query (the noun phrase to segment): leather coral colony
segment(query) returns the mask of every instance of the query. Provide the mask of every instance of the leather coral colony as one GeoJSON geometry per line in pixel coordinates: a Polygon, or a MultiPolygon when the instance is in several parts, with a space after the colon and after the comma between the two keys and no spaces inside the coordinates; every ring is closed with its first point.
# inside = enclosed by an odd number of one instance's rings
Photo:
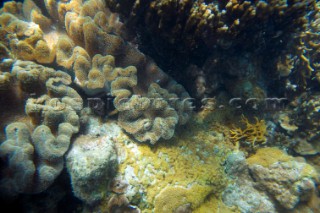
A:
{"type": "Polygon", "coordinates": [[[123,76],[127,69],[136,70],[133,84],[128,85],[134,97],[142,97],[139,102],[161,97],[165,103],[167,98],[181,99],[172,104],[168,103],[157,109],[151,104],[144,103],[145,111],[159,111],[152,113],[147,113],[148,121],[144,120],[144,124],[135,125],[141,122],[146,113],[141,113],[130,108],[131,113],[121,108],[116,100],[114,105],[119,112],[119,125],[127,132],[133,135],[138,141],[155,143],[161,138],[168,139],[172,137],[176,125],[186,123],[191,111],[190,107],[189,96],[182,87],[166,74],[152,61],[140,52],[136,47],[126,40],[126,32],[117,15],[110,12],[103,1],[99,0],[82,1],[74,0],[68,2],[48,1],[41,2],[28,0],[21,3],[10,2],[5,4],[1,12],[0,20],[5,30],[9,32],[9,36],[16,36],[14,40],[10,40],[6,47],[19,59],[32,60],[42,63],[48,63],[63,68],[74,77],[74,83],[89,95],[94,95],[102,92],[114,94],[117,101],[123,94],[119,91],[123,76]],[[156,95],[150,96],[148,91],[155,90],[151,88],[157,88],[171,96],[156,95]],[[162,132],[150,133],[160,128],[160,123],[164,128],[162,132]],[[47,59],[37,60],[38,53],[47,59]],[[170,110],[172,115],[170,119],[166,119],[170,110]],[[47,20],[51,27],[43,23],[43,20],[47,20]],[[29,34],[25,34],[23,29],[29,29],[29,34]],[[131,114],[130,118],[126,117],[127,113],[131,114]],[[52,61],[52,53],[56,58],[52,61]],[[132,68],[120,69],[128,66],[132,68]],[[112,92],[112,86],[116,91],[112,92]],[[25,20],[33,21],[27,23],[25,20]]]}
{"type": "Polygon", "coordinates": [[[1,158],[9,160],[8,169],[14,174],[12,179],[8,176],[2,184],[8,193],[13,195],[25,192],[39,192],[45,190],[60,173],[63,167],[63,157],[68,149],[72,135],[79,131],[79,113],[83,106],[83,97],[102,93],[115,95],[114,105],[118,112],[119,125],[140,142],[156,143],[160,138],[169,139],[173,136],[176,125],[185,124],[190,116],[191,109],[188,93],[168,75],[127,40],[128,36],[117,14],[111,13],[102,0],[40,1],[27,0],[22,3],[14,2],[6,2],[0,12],[0,34],[5,35],[0,38],[1,59],[9,58],[9,69],[1,69],[1,89],[5,91],[17,86],[25,95],[33,96],[26,101],[25,111],[32,125],[21,123],[11,123],[6,130],[6,140],[1,146],[1,158]],[[27,172],[23,175],[27,177],[22,185],[14,186],[18,176],[21,174],[20,167],[27,172]],[[21,158],[16,158],[15,152],[24,153],[21,158]],[[125,99],[127,108],[123,107],[124,102],[120,103],[120,99],[125,99]],[[85,91],[81,98],[77,90],[85,91]]]}

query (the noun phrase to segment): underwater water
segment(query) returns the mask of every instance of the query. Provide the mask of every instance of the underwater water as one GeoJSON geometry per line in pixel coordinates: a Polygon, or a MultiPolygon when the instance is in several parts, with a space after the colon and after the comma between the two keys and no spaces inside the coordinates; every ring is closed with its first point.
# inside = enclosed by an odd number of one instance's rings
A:
{"type": "Polygon", "coordinates": [[[12,212],[91,212],[114,213],[188,213],[243,212],[291,213],[320,212],[320,2],[313,0],[220,0],[26,0],[1,2],[0,20],[0,201],[2,208],[12,212]]]}

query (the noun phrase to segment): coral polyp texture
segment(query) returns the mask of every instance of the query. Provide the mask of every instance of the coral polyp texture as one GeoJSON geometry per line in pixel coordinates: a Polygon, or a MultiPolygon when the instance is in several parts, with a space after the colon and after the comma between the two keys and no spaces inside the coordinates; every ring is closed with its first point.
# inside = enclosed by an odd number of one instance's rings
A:
{"type": "Polygon", "coordinates": [[[31,124],[27,124],[19,122],[13,123],[7,126],[6,131],[6,138],[8,139],[1,144],[1,158],[8,161],[7,167],[1,185],[7,195],[14,196],[20,193],[38,193],[47,189],[61,172],[64,166],[64,155],[68,150],[72,135],[79,131],[79,118],[77,114],[82,108],[82,98],[75,90],[68,86],[71,82],[70,76],[66,73],[36,64],[30,61],[22,61],[18,60],[13,65],[11,73],[11,78],[17,83],[16,87],[29,94],[34,94],[35,98],[30,98],[26,101],[25,112],[30,118],[31,124]],[[20,179],[22,174],[24,178],[20,179]]]}
{"type": "Polygon", "coordinates": [[[174,85],[168,85],[168,90],[162,88],[156,83],[150,84],[147,94],[139,95],[135,95],[134,92],[137,88],[137,80],[136,73],[137,71],[135,67],[128,67],[125,69],[119,69],[118,72],[120,76],[111,83],[111,94],[115,96],[114,104],[119,113],[119,125],[127,132],[133,135],[138,141],[143,142],[149,141],[152,144],[156,143],[160,138],[169,139],[173,136],[175,127],[178,124],[185,124],[190,116],[192,108],[188,99],[190,95],[186,94],[180,85],[177,85],[173,82],[169,82],[174,85]],[[181,94],[181,97],[176,94],[181,94]]]}
{"type": "MultiPolygon", "coordinates": [[[[10,23],[19,23],[21,27],[11,27],[18,30],[23,27],[22,32],[30,28],[30,35],[21,35],[20,43],[32,41],[36,48],[40,43],[51,48],[49,52],[51,58],[51,49],[55,57],[47,61],[42,60],[35,55],[36,49],[30,51],[25,48],[21,48],[22,52],[16,52],[17,47],[8,46],[14,56],[24,60],[31,60],[41,63],[53,63],[54,58],[56,63],[69,71],[74,77],[74,82],[89,95],[95,95],[103,92],[117,94],[116,100],[120,98],[119,93],[111,91],[111,84],[120,84],[122,70],[135,69],[139,71],[135,74],[136,82],[132,91],[135,97],[147,95],[151,98],[163,98],[162,107],[156,105],[158,113],[148,113],[148,118],[141,123],[145,116],[140,113],[138,109],[130,114],[119,113],[119,121],[121,125],[128,133],[133,134],[140,142],[149,141],[154,143],[161,138],[167,139],[172,138],[176,124],[185,124],[188,119],[191,110],[187,106],[191,105],[185,90],[166,74],[152,61],[144,55],[133,45],[125,40],[127,36],[124,32],[123,25],[119,20],[118,15],[110,12],[102,0],[60,2],[45,2],[40,9],[33,1],[29,0],[22,3],[6,3],[2,11],[3,27],[11,26],[10,23]],[[157,83],[160,91],[169,90],[169,96],[151,94],[152,83],[157,83]],[[169,106],[167,98],[182,98],[185,103],[178,102],[172,111],[169,106]],[[58,18],[51,21],[53,27],[58,29],[65,28],[65,30],[57,30],[54,34],[53,29],[48,29],[48,24],[40,23],[39,17],[43,17],[43,21],[49,21],[53,18],[58,18]],[[135,131],[130,126],[134,123],[140,123],[135,131]],[[41,11],[46,11],[47,17],[43,15],[41,11]],[[160,126],[165,126],[160,132],[160,126]],[[142,82],[141,77],[146,78],[142,82]],[[119,67],[130,67],[124,69],[119,67]],[[28,20],[32,22],[23,21],[28,20]]],[[[150,112],[155,110],[155,104],[145,104],[144,109],[150,112]]],[[[115,103],[117,110],[122,111],[124,109],[118,109],[119,105],[115,103]]],[[[138,101],[144,103],[147,97],[138,101]]],[[[42,51],[41,57],[47,55],[42,51]]],[[[16,35],[19,32],[11,32],[16,35]]]]}
{"type": "Polygon", "coordinates": [[[11,196],[15,196],[21,193],[37,193],[41,192],[49,187],[60,173],[64,166],[63,156],[68,149],[70,141],[70,136],[72,135],[72,131],[67,131],[71,128],[67,125],[61,125],[59,131],[60,138],[55,138],[52,134],[49,128],[43,125],[38,126],[31,134],[29,129],[26,124],[18,122],[7,125],[6,132],[7,140],[2,143],[0,147],[0,154],[2,158],[7,158],[8,164],[2,179],[1,182],[2,195],[11,196]]]}

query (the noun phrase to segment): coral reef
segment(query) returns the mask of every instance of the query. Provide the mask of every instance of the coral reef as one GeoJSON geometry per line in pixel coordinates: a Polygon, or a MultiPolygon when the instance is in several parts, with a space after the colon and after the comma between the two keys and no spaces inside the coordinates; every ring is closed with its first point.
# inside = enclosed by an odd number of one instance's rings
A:
{"type": "MultiPolygon", "coordinates": [[[[194,212],[206,212],[212,209],[217,208],[224,212],[232,212],[219,199],[219,194],[226,184],[222,165],[219,159],[227,153],[225,139],[222,132],[216,132],[216,128],[209,125],[210,129],[205,130],[211,133],[208,135],[203,132],[198,130],[204,127],[196,121],[192,120],[190,125],[194,128],[187,127],[183,130],[176,132],[177,136],[171,139],[172,144],[162,143],[158,143],[153,146],[137,143],[121,131],[120,127],[111,121],[104,123],[90,116],[85,134],[94,135],[98,134],[104,137],[108,136],[112,139],[118,153],[119,169],[118,174],[124,182],[118,187],[114,187],[114,179],[110,184],[110,191],[114,193],[116,199],[124,198],[115,195],[124,195],[131,204],[139,207],[142,211],[151,212],[156,208],[160,212],[167,212],[162,210],[161,204],[165,202],[167,206],[177,211],[180,209],[190,209],[194,212]],[[183,190],[181,195],[179,191],[173,195],[167,196],[167,192],[171,191],[176,188],[183,190]],[[170,196],[176,203],[168,201],[170,196]],[[128,184],[125,190],[120,186],[128,184]],[[184,195],[188,197],[188,201],[183,200],[184,195]],[[187,202],[194,204],[188,207],[187,202]],[[174,196],[179,194],[179,198],[174,196]]],[[[101,211],[108,206],[101,205],[105,207],[100,207],[101,211]]]]}
{"type": "Polygon", "coordinates": [[[287,155],[279,150],[272,148],[264,148],[258,150],[257,154],[248,159],[249,169],[254,179],[262,190],[267,191],[272,197],[278,201],[280,205],[286,209],[293,209],[298,203],[309,201],[316,191],[315,184],[319,181],[317,172],[313,167],[306,163],[294,161],[293,157],[287,155]]]}
{"type": "Polygon", "coordinates": [[[71,132],[67,131],[71,128],[67,124],[59,126],[59,132],[60,140],[55,138],[51,133],[49,128],[43,125],[39,126],[30,134],[29,128],[23,123],[11,123],[6,129],[7,140],[2,143],[0,147],[0,157],[8,160],[7,167],[3,174],[3,178],[1,182],[2,195],[11,196],[15,196],[20,193],[38,193],[48,188],[63,169],[64,165],[63,157],[69,146],[71,132]]]}
{"type": "Polygon", "coordinates": [[[224,203],[228,206],[237,206],[241,212],[276,212],[276,208],[272,201],[266,193],[262,192],[255,188],[255,184],[250,176],[248,166],[243,152],[238,152],[238,151],[229,154],[226,160],[226,172],[227,174],[233,182],[228,185],[223,193],[222,198],[224,203]]]}
{"type": "MultiPolygon", "coordinates": [[[[254,77],[269,84],[262,76],[266,73],[273,73],[266,78],[270,80],[275,79],[280,75],[276,68],[280,57],[284,59],[286,55],[292,55],[292,58],[299,59],[304,66],[308,60],[307,57],[294,57],[298,55],[290,50],[302,46],[298,44],[300,37],[305,38],[304,31],[309,25],[315,28],[318,8],[315,0],[294,1],[276,1],[272,0],[264,1],[209,1],[201,0],[193,1],[189,0],[181,1],[175,0],[131,1],[121,1],[107,0],[107,5],[124,16],[125,25],[134,29],[139,34],[138,43],[142,50],[153,57],[161,67],[171,70],[171,75],[185,85],[189,91],[194,90],[195,94],[201,98],[205,95],[215,94],[217,88],[224,88],[224,82],[215,82],[216,79],[225,79],[226,75],[229,75],[228,71],[233,69],[239,72],[242,66],[248,64],[255,64],[251,68],[256,71],[254,77]],[[187,68],[191,65],[198,67],[199,72],[193,73],[187,68]],[[201,83],[201,90],[197,90],[200,79],[205,79],[205,84],[201,83]],[[235,61],[244,61],[243,58],[251,63],[234,64],[235,61]],[[168,57],[173,59],[168,61],[168,57]]],[[[299,55],[309,55],[309,53],[303,53],[307,48],[298,48],[299,55]]],[[[283,65],[278,67],[283,75],[283,65]]],[[[312,47],[310,54],[315,55],[312,47]]],[[[313,38],[317,36],[314,29],[313,38]]]]}
{"type": "MultiPolygon", "coordinates": [[[[119,112],[119,124],[139,141],[143,142],[148,141],[154,143],[161,138],[167,139],[172,138],[176,124],[186,124],[191,111],[189,97],[186,91],[158,67],[131,44],[125,41],[126,37],[123,27],[116,14],[110,12],[102,0],[92,0],[84,2],[71,1],[67,3],[60,3],[54,2],[43,4],[44,8],[39,9],[32,1],[28,0],[21,5],[17,3],[23,8],[16,14],[9,14],[13,9],[4,9],[5,13],[0,16],[5,20],[8,15],[17,22],[23,24],[22,17],[40,25],[35,25],[38,29],[34,33],[38,35],[37,39],[48,41],[56,53],[56,63],[61,66],[73,72],[74,82],[88,94],[93,95],[103,92],[110,93],[115,96],[115,106],[119,112]],[[123,78],[130,73],[134,76],[134,80],[128,85],[132,90],[133,97],[131,102],[144,105],[143,109],[132,110],[125,112],[120,106],[117,100],[132,97],[120,95],[123,78]],[[39,23],[38,17],[45,17],[40,11],[46,10],[50,16],[59,17],[57,25],[62,24],[67,32],[58,32],[62,35],[57,39],[50,40],[50,32],[46,29],[41,30],[45,24],[39,23]],[[152,100],[147,104],[146,99],[164,99],[160,104],[152,100]],[[169,104],[170,99],[178,99],[182,99],[173,104],[169,104]],[[139,124],[135,130],[131,129],[134,124],[139,124]],[[138,96],[147,96],[138,100],[138,96]],[[123,69],[114,66],[127,67],[123,69]],[[142,114],[140,110],[148,111],[142,114]]],[[[40,63],[49,63],[49,61],[42,61],[33,56],[27,57],[14,53],[15,57],[27,60],[34,60],[40,63]]],[[[9,3],[3,8],[12,7],[9,3]]]]}
{"type": "Polygon", "coordinates": [[[68,150],[72,135],[79,131],[79,118],[77,114],[82,108],[83,100],[75,90],[68,86],[71,82],[70,76],[63,72],[39,65],[29,61],[21,61],[17,60],[13,65],[11,76],[17,82],[21,90],[28,92],[41,97],[35,98],[30,98],[26,101],[25,112],[30,117],[32,124],[28,125],[19,122],[8,125],[6,129],[7,140],[1,144],[1,157],[7,163],[6,170],[8,172],[3,174],[4,177],[1,184],[7,194],[14,196],[20,193],[38,193],[48,188],[63,169],[64,165],[64,155],[68,150]],[[23,170],[25,178],[21,179],[20,175],[23,170]]]}
{"type": "Polygon", "coordinates": [[[74,195],[88,204],[93,204],[101,200],[104,196],[109,183],[116,173],[117,169],[117,154],[113,142],[107,137],[100,137],[96,138],[88,136],[79,136],[73,143],[66,157],[66,163],[67,169],[70,175],[74,195]]]}
{"type": "Polygon", "coordinates": [[[305,91],[309,87],[316,87],[319,82],[319,57],[320,45],[319,47],[320,38],[318,33],[320,28],[319,26],[320,16],[320,6],[319,2],[317,2],[313,11],[309,11],[311,12],[307,15],[308,21],[306,25],[306,30],[300,33],[297,37],[295,42],[288,51],[290,54],[289,60],[294,61],[293,66],[289,64],[288,68],[292,70],[292,74],[293,75],[289,76],[288,83],[294,85],[299,88],[291,88],[292,92],[305,91]]]}
{"type": "Polygon", "coordinates": [[[306,8],[310,7],[315,1],[294,1],[289,4],[272,0],[268,1],[222,1],[218,3],[214,1],[185,1],[167,0],[163,1],[157,0],[142,3],[134,0],[128,1],[120,1],[108,0],[107,4],[124,15],[128,17],[131,22],[144,27],[143,29],[148,29],[153,36],[157,35],[154,39],[168,40],[167,42],[174,45],[179,44],[185,45],[179,49],[185,50],[187,48],[194,49],[204,44],[211,46],[218,44],[226,48],[241,42],[248,43],[247,45],[254,45],[263,41],[246,42],[255,37],[254,32],[258,32],[272,20],[274,20],[274,29],[267,29],[266,38],[275,36],[279,37],[276,30],[282,27],[289,32],[303,26],[306,21],[304,17],[306,8]],[[287,23],[288,19],[293,21],[289,26],[287,23]],[[234,38],[234,43],[230,43],[234,38]]]}
{"type": "Polygon", "coordinates": [[[20,208],[11,212],[36,211],[58,211],[62,206],[66,212],[171,212],[175,213],[190,212],[319,212],[319,173],[320,169],[319,122],[319,94],[320,2],[315,0],[293,0],[287,1],[265,0],[246,1],[242,0],[150,0],[25,0],[5,2],[0,10],[0,108],[0,127],[6,130],[0,134],[0,174],[1,203],[20,208]],[[56,197],[48,201],[50,192],[56,197]]]}
{"type": "Polygon", "coordinates": [[[260,148],[256,154],[245,160],[243,153],[239,152],[233,153],[229,155],[226,161],[227,165],[227,173],[234,182],[227,187],[223,194],[223,200],[228,205],[235,205],[239,207],[242,212],[254,211],[263,212],[274,212],[291,210],[295,207],[309,209],[309,204],[314,198],[318,200],[316,193],[316,184],[318,181],[318,175],[315,169],[310,165],[304,162],[300,162],[276,148],[260,148]],[[274,198],[277,202],[273,202],[274,198]]]}
{"type": "MultiPolygon", "coordinates": [[[[8,46],[7,47],[10,51],[16,57],[23,60],[32,60],[36,61],[40,63],[50,63],[54,61],[55,55],[55,49],[48,44],[44,37],[44,33],[36,22],[27,22],[20,18],[27,16],[33,21],[36,19],[40,21],[45,21],[43,17],[39,17],[40,10],[32,1],[26,0],[23,4],[14,2],[5,4],[0,13],[0,23],[2,30],[7,33],[6,37],[9,38],[8,46]],[[33,16],[31,18],[29,15],[33,16]],[[38,16],[37,18],[34,17],[38,16]]],[[[48,26],[46,22],[41,26],[48,26]]]]}
{"type": "Polygon", "coordinates": [[[319,127],[320,129],[319,118],[320,114],[319,113],[320,106],[319,101],[319,95],[316,93],[311,94],[311,93],[306,92],[291,101],[288,106],[286,112],[280,112],[274,117],[279,118],[280,130],[287,130],[284,134],[291,139],[293,145],[292,149],[298,154],[304,156],[314,155],[320,152],[319,146],[317,142],[319,138],[319,127]]]}
{"type": "Polygon", "coordinates": [[[149,142],[152,144],[156,143],[160,138],[169,139],[173,136],[175,127],[178,124],[185,124],[189,117],[192,109],[188,100],[189,96],[180,85],[176,85],[173,81],[169,87],[168,85],[168,90],[161,88],[158,84],[153,83],[149,86],[148,93],[142,96],[134,95],[134,88],[137,84],[136,69],[132,66],[118,72],[120,76],[111,83],[111,94],[115,97],[114,104],[119,113],[119,125],[127,132],[133,135],[139,142],[149,142]],[[180,97],[175,94],[181,94],[181,97],[180,97]],[[175,93],[170,93],[171,91],[175,91],[175,93]]]}

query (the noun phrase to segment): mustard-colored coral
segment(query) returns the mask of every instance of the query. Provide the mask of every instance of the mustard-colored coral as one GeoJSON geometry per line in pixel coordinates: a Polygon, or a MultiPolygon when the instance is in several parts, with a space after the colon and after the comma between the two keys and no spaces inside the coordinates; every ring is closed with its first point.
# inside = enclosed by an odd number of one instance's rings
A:
{"type": "Polygon", "coordinates": [[[185,188],[180,186],[169,186],[165,188],[156,196],[155,201],[155,205],[154,212],[156,213],[175,212],[175,211],[178,207],[186,204],[190,204],[194,209],[198,207],[203,203],[206,198],[206,197],[210,195],[210,193],[213,193],[213,189],[208,187],[206,187],[199,185],[194,185],[189,188],[185,188]]]}
{"type": "Polygon", "coordinates": [[[234,143],[239,144],[239,142],[245,140],[247,143],[248,141],[253,148],[257,143],[260,144],[266,143],[267,139],[266,137],[267,133],[267,127],[264,120],[259,120],[256,116],[255,119],[256,123],[250,123],[248,119],[243,116],[241,121],[245,126],[243,129],[239,127],[230,130],[230,138],[234,143]]]}
{"type": "Polygon", "coordinates": [[[204,127],[196,121],[194,119],[189,126],[182,131],[179,131],[176,136],[170,139],[169,143],[158,143],[153,147],[142,144],[138,145],[122,133],[119,138],[115,138],[116,144],[121,147],[120,150],[124,158],[120,157],[123,161],[119,164],[119,173],[139,192],[129,199],[132,200],[137,200],[139,208],[144,209],[145,213],[153,212],[154,208],[159,212],[173,212],[163,210],[164,207],[175,209],[184,204],[190,203],[193,212],[211,212],[213,205],[217,212],[225,205],[219,199],[221,191],[225,188],[226,181],[221,159],[227,151],[225,140],[222,133],[216,133],[217,137],[206,133],[210,131],[218,131],[214,128],[211,130],[204,127]],[[173,191],[177,189],[176,199],[173,199],[174,195],[166,192],[173,191]],[[187,197],[189,202],[183,201],[183,197],[187,197]],[[161,206],[163,203],[167,204],[163,207],[161,206]],[[201,129],[206,131],[197,131],[201,129]],[[213,154],[214,150],[218,151],[213,154]],[[169,197],[173,198],[170,201],[169,197]]]}
{"type": "Polygon", "coordinates": [[[304,162],[297,161],[291,156],[276,148],[262,148],[253,156],[248,159],[250,173],[258,187],[265,191],[276,200],[277,200],[282,207],[292,210],[300,203],[310,201],[310,200],[316,189],[315,185],[318,180],[318,175],[315,169],[310,165],[304,162]]]}
{"type": "Polygon", "coordinates": [[[10,41],[7,47],[17,58],[25,60],[31,60],[36,61],[40,63],[50,63],[54,61],[55,55],[55,48],[51,46],[51,48],[44,39],[44,33],[42,29],[38,25],[33,22],[25,22],[24,17],[33,21],[39,20],[39,24],[46,27],[50,26],[50,20],[41,15],[40,10],[31,0],[27,0],[21,6],[21,3],[13,4],[9,2],[5,4],[4,9],[0,11],[0,25],[7,33],[7,37],[10,41]]]}
{"type": "Polygon", "coordinates": [[[248,164],[251,165],[256,164],[261,165],[265,167],[268,167],[273,164],[277,162],[285,162],[294,160],[294,158],[288,155],[279,149],[274,147],[268,147],[264,148],[258,149],[256,154],[247,159],[248,164]]]}

